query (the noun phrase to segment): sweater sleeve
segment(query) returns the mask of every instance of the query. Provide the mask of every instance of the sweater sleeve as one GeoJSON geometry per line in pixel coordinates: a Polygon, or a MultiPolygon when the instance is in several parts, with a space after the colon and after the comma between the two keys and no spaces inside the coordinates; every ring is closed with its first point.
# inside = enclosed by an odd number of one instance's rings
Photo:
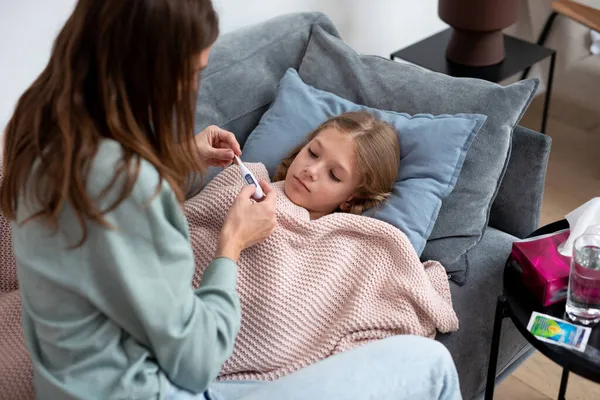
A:
{"type": "Polygon", "coordinates": [[[236,292],[237,266],[231,259],[217,258],[205,270],[200,287],[195,292],[191,284],[194,268],[194,257],[187,234],[187,225],[181,208],[171,190],[164,183],[161,191],[148,205],[139,198],[152,198],[151,190],[146,196],[139,196],[139,190],[107,215],[108,222],[116,225],[117,229],[96,228],[89,231],[89,244],[95,250],[85,264],[91,264],[89,282],[94,282],[90,295],[98,308],[139,342],[150,349],[161,369],[173,383],[194,393],[203,392],[219,373],[223,364],[232,354],[235,338],[240,328],[241,314],[239,299],[236,292]]]}

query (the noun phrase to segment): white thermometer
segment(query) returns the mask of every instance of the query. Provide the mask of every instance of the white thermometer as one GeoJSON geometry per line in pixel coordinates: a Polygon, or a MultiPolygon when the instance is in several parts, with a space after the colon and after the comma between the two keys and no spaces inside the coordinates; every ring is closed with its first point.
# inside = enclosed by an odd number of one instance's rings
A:
{"type": "Polygon", "coordinates": [[[251,196],[256,200],[261,200],[264,196],[262,189],[258,181],[248,168],[246,167],[238,156],[235,156],[236,163],[240,169],[243,179],[250,185],[255,185],[256,188],[254,194],[251,196]]]}

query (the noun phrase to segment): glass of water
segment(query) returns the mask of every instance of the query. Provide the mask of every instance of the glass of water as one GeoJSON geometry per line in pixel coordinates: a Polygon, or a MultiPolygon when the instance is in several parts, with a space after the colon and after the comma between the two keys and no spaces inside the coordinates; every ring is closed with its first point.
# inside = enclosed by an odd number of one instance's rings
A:
{"type": "Polygon", "coordinates": [[[573,252],[571,261],[566,310],[568,317],[574,321],[586,325],[594,324],[600,321],[600,234],[594,234],[586,233],[575,240],[573,248],[573,252]]]}

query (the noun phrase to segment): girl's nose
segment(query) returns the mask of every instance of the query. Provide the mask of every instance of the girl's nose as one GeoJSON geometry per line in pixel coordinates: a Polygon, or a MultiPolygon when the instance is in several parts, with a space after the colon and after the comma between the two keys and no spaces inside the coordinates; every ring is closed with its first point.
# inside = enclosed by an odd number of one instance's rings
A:
{"type": "Polygon", "coordinates": [[[317,177],[317,170],[316,166],[308,166],[310,167],[305,167],[304,172],[305,176],[310,179],[314,181],[317,177]]]}

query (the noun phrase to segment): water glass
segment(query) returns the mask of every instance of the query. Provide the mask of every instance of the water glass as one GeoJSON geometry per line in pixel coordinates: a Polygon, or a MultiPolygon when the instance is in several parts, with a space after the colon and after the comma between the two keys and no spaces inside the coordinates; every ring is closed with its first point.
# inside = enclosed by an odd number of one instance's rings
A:
{"type": "Polygon", "coordinates": [[[568,317],[574,321],[586,325],[594,324],[600,321],[600,234],[594,234],[586,233],[576,239],[574,243],[571,261],[566,309],[568,317]]]}

